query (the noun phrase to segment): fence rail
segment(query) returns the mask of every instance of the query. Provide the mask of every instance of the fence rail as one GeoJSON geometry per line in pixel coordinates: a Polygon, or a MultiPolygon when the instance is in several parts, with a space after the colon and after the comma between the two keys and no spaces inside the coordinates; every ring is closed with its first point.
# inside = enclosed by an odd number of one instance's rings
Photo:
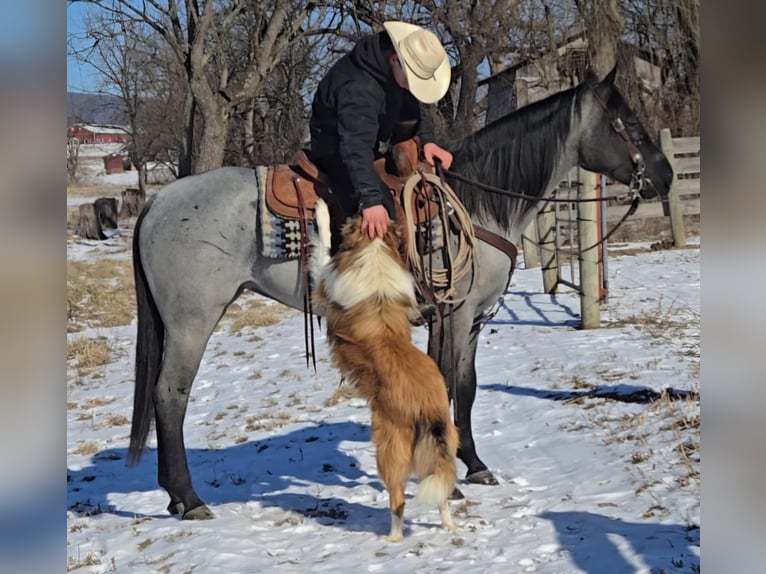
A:
{"type": "MultiPolygon", "coordinates": [[[[675,193],[680,201],[682,215],[700,215],[701,186],[700,181],[701,168],[700,149],[700,136],[686,137],[670,138],[670,149],[663,150],[671,162],[675,173],[671,194],[675,193]]],[[[627,186],[617,183],[611,184],[607,183],[603,190],[603,197],[611,199],[606,205],[605,213],[607,221],[615,221],[623,216],[627,207],[621,204],[619,198],[626,195],[628,191],[627,186]]],[[[632,217],[637,219],[661,217],[669,215],[659,200],[645,200],[640,203],[638,209],[632,217]]]]}

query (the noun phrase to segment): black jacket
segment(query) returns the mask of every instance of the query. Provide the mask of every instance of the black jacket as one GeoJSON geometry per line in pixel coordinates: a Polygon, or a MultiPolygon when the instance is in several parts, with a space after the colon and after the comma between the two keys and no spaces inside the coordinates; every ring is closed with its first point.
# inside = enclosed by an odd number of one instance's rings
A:
{"type": "Polygon", "coordinates": [[[310,126],[312,159],[321,164],[323,159],[341,159],[353,189],[341,192],[353,194],[363,208],[383,203],[380,180],[373,169],[373,160],[382,155],[381,143],[388,144],[396,135],[397,123],[408,120],[419,120],[415,133],[423,144],[434,141],[433,127],[427,115],[413,96],[396,83],[388,60],[381,50],[381,38],[385,31],[361,39],[350,53],[338,60],[320,82],[313,99],[310,126]]]}

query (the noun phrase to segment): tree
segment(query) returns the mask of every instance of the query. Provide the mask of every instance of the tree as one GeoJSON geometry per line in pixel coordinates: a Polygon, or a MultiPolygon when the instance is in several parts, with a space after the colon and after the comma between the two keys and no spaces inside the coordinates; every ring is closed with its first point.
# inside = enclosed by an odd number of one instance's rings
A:
{"type": "Polygon", "coordinates": [[[79,157],[80,143],[77,138],[67,138],[67,174],[68,180],[73,182],[78,180],[79,157]]]}
{"type": "Polygon", "coordinates": [[[622,37],[624,28],[624,22],[618,10],[618,0],[574,0],[582,22],[588,24],[584,26],[588,43],[588,48],[590,68],[598,77],[603,78],[618,63],[618,45],[622,37]]]}
{"type": "Polygon", "coordinates": [[[321,29],[328,8],[317,4],[290,0],[182,0],[148,0],[140,4],[129,0],[70,0],[90,3],[116,22],[135,21],[152,28],[170,49],[180,69],[184,71],[190,99],[184,101],[184,125],[187,136],[186,154],[191,154],[194,147],[198,149],[191,168],[193,172],[202,172],[223,164],[230,120],[235,109],[247,101],[258,97],[264,91],[267,79],[289,47],[298,37],[321,29]],[[197,135],[195,120],[197,112],[201,120],[200,131],[197,135]]]}

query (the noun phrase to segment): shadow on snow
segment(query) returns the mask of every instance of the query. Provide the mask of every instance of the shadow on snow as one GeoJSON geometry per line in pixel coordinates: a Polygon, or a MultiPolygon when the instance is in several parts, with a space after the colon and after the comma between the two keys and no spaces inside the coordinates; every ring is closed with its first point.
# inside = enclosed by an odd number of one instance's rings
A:
{"type": "Polygon", "coordinates": [[[507,291],[504,298],[513,298],[513,307],[512,309],[504,299],[499,306],[498,313],[487,322],[487,326],[514,325],[564,327],[580,327],[582,318],[567,304],[559,300],[557,294],[545,294],[522,291],[507,291]],[[518,310],[523,302],[537,319],[522,318],[518,310]]]}
{"type": "MultiPolygon", "coordinates": [[[[256,503],[263,508],[276,508],[308,517],[322,524],[341,524],[346,530],[386,533],[389,524],[387,494],[376,474],[371,475],[360,469],[358,459],[341,448],[341,441],[359,442],[359,449],[371,448],[369,425],[350,422],[312,425],[262,439],[218,449],[187,449],[188,462],[196,479],[195,486],[201,496],[215,513],[215,506],[231,503],[256,503]],[[382,495],[373,507],[332,496],[322,497],[322,490],[331,489],[338,495],[338,488],[349,489],[363,486],[382,495]]],[[[106,513],[133,518],[144,516],[128,507],[117,508],[109,502],[109,496],[116,493],[137,493],[157,491],[156,449],[147,448],[141,462],[133,468],[126,468],[127,448],[104,449],[93,456],[90,465],[80,470],[67,469],[67,509],[82,516],[106,513]]],[[[165,502],[151,518],[171,518],[164,508],[165,502]]]]}
{"type": "Polygon", "coordinates": [[[700,529],[696,526],[673,524],[627,522],[587,512],[571,511],[567,512],[544,512],[540,517],[551,521],[555,527],[560,547],[568,553],[575,565],[588,574],[609,574],[633,572],[675,572],[689,574],[699,571],[700,529]]]}

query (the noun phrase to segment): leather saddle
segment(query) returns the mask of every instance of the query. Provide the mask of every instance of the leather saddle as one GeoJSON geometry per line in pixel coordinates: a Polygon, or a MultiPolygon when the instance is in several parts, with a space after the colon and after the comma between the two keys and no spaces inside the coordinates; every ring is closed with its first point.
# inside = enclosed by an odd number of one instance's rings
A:
{"type": "MultiPolygon", "coordinates": [[[[299,150],[292,164],[276,164],[268,167],[266,191],[266,206],[274,214],[285,219],[312,220],[317,199],[321,197],[331,206],[334,201],[328,179],[312,162],[304,150],[299,150]]],[[[418,160],[418,142],[413,138],[394,145],[385,156],[375,161],[375,170],[392,192],[397,212],[397,220],[404,225],[404,210],[402,200],[402,193],[405,183],[418,167],[427,172],[433,172],[433,167],[418,160]]],[[[421,222],[438,215],[438,204],[426,198],[423,194],[413,192],[410,207],[414,220],[421,222]]]]}

